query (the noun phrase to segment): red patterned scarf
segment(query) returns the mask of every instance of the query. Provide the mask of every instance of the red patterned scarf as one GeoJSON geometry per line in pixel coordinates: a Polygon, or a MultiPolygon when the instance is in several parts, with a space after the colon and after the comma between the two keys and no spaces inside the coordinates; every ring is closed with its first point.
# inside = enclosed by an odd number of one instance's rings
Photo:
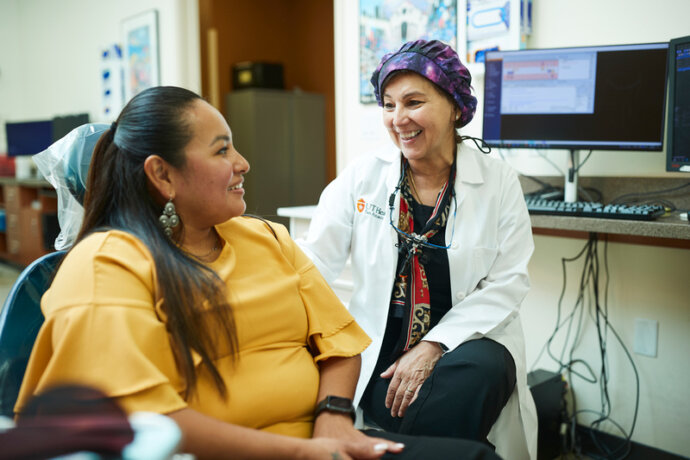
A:
{"type": "Polygon", "coordinates": [[[403,159],[404,176],[400,186],[400,212],[397,228],[409,236],[398,233],[398,244],[399,250],[398,269],[391,300],[391,308],[403,308],[403,333],[396,347],[398,353],[406,351],[420,341],[428,332],[430,325],[430,294],[424,264],[424,258],[420,258],[424,251],[434,249],[426,244],[439,230],[445,227],[448,220],[456,170],[455,162],[452,166],[448,180],[439,193],[432,214],[422,229],[416,234],[411,204],[414,199],[410,187],[413,182],[407,160],[403,159]]]}

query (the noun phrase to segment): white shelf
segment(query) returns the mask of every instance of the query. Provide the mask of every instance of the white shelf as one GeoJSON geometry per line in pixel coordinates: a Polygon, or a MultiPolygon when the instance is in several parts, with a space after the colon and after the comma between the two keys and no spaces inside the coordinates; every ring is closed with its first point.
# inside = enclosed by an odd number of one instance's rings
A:
{"type": "Polygon", "coordinates": [[[311,219],[316,208],[316,205],[310,205],[308,206],[303,206],[281,207],[277,209],[278,216],[293,218],[311,219]]]}

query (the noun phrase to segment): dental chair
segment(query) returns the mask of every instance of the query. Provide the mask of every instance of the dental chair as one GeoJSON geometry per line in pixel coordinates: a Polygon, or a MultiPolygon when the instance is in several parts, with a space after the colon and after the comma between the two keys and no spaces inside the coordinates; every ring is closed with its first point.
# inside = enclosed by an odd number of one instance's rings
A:
{"type": "MultiPolygon", "coordinates": [[[[44,319],[40,306],[41,297],[50,286],[55,273],[77,234],[83,214],[82,205],[89,162],[95,144],[109,125],[89,124],[77,128],[34,158],[42,174],[58,191],[58,209],[61,232],[54,246],[60,250],[40,257],[23,270],[13,285],[0,314],[0,446],[10,446],[11,449],[0,448],[0,460],[11,459],[16,460],[55,457],[81,459],[121,458],[127,460],[165,460],[173,457],[186,458],[185,454],[176,454],[182,432],[171,418],[156,413],[140,412],[125,415],[120,409],[98,413],[91,409],[79,411],[80,394],[98,393],[96,389],[82,388],[73,389],[56,387],[45,392],[55,391],[51,404],[57,403],[57,407],[30,417],[22,416],[15,426],[13,419],[13,411],[34,343],[44,319]],[[111,455],[114,440],[128,431],[131,441],[122,449],[119,457],[111,455]],[[73,399],[66,401],[58,395],[76,395],[73,399]],[[108,453],[104,457],[94,452],[108,453]],[[60,413],[61,407],[69,413],[60,413]]],[[[46,395],[37,395],[35,401],[46,395]]]]}

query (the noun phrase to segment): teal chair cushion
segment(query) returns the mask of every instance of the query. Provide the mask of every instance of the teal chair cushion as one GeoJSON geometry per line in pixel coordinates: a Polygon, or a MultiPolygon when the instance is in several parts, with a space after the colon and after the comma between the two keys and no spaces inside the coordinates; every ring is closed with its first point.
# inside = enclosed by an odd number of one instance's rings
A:
{"type": "Polygon", "coordinates": [[[40,307],[40,301],[43,294],[49,287],[55,272],[66,251],[58,251],[43,256],[35,261],[22,271],[12,288],[0,313],[0,415],[11,417],[21,384],[36,336],[44,320],[40,307]]]}

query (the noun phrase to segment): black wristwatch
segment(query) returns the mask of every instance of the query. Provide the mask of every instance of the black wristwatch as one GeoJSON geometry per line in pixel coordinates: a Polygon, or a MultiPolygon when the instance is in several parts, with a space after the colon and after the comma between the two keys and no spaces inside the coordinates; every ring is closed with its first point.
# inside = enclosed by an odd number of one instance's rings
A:
{"type": "Polygon", "coordinates": [[[354,422],[356,418],[355,408],[351,399],[337,396],[329,395],[317,404],[315,411],[315,417],[317,417],[321,412],[326,411],[343,414],[346,414],[350,416],[354,422]]]}

